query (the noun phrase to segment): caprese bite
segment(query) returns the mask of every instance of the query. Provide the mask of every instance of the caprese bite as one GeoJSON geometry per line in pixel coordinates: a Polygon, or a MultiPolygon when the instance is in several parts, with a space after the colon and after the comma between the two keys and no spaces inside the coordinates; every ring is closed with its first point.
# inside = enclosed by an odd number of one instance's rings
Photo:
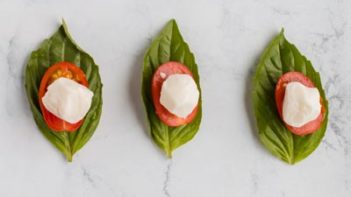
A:
{"type": "Polygon", "coordinates": [[[184,65],[180,63],[176,62],[167,62],[160,66],[153,75],[152,82],[152,98],[156,114],[162,122],[169,126],[175,127],[183,125],[191,122],[195,118],[198,111],[199,94],[199,90],[195,81],[194,80],[192,72],[184,65]]]}
{"type": "Polygon", "coordinates": [[[275,91],[275,99],[279,115],[285,124],[288,129],[293,133],[297,135],[302,136],[313,133],[319,129],[322,123],[325,116],[325,108],[323,105],[323,100],[318,89],[315,86],[311,80],[303,74],[299,72],[288,72],[281,76],[276,86],[275,91]]]}
{"type": "Polygon", "coordinates": [[[88,88],[88,82],[84,73],[78,66],[68,62],[59,62],[49,67],[41,80],[39,91],[39,100],[40,108],[47,126],[52,130],[58,132],[62,131],[73,132],[77,130],[82,124],[85,116],[89,110],[91,105],[94,93],[88,88]]]}

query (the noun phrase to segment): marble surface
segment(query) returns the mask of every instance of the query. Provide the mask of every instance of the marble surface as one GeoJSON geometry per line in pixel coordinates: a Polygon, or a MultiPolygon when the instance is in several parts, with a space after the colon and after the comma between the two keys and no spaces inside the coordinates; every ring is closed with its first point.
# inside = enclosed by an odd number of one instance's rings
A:
{"type": "Polygon", "coordinates": [[[79,0],[74,1],[26,0],[0,0],[0,126],[0,196],[7,197],[84,197],[102,196],[107,197],[203,197],[251,196],[268,197],[333,196],[342,197],[351,196],[351,76],[351,2],[347,0],[292,0],[288,1],[274,0],[197,0],[119,0],[101,1],[79,0]],[[285,28],[287,38],[297,46],[313,63],[316,69],[320,71],[330,106],[330,118],[326,135],[319,147],[309,158],[294,166],[285,164],[268,153],[258,140],[250,112],[248,85],[257,60],[267,43],[283,28],[285,28]],[[81,47],[91,54],[99,65],[104,85],[104,106],[101,122],[94,136],[75,157],[72,163],[66,162],[62,155],[44,138],[35,125],[24,93],[23,80],[23,70],[30,53],[44,39],[50,36],[59,26],[62,17],[66,20],[74,38],[81,47]],[[194,53],[199,67],[203,92],[203,121],[198,135],[190,142],[176,151],[172,160],[166,159],[153,143],[145,130],[144,118],[140,95],[140,84],[142,57],[151,40],[171,17],[176,19],[183,35],[194,53]]]}

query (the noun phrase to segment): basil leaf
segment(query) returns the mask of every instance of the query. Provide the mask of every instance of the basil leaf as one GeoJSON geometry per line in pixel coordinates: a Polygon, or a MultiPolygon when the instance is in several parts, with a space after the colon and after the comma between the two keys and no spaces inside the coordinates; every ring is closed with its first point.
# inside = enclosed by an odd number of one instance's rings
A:
{"type": "Polygon", "coordinates": [[[256,121],[258,129],[259,137],[261,141],[271,153],[289,164],[293,164],[302,160],[312,153],[319,145],[326,131],[328,115],[328,105],[318,72],[315,71],[310,61],[303,56],[293,44],[291,44],[285,39],[283,29],[280,34],[275,38],[273,40],[265,50],[262,55],[253,78],[253,84],[252,99],[256,121]],[[316,87],[319,91],[323,100],[323,104],[326,109],[325,116],[321,126],[315,133],[304,136],[299,136],[292,133],[286,128],[278,113],[275,102],[275,87],[278,80],[283,74],[292,71],[297,71],[302,73],[312,80],[316,87]]]}
{"type": "Polygon", "coordinates": [[[166,25],[158,37],[154,39],[150,47],[147,51],[144,57],[142,85],[142,96],[147,115],[150,130],[152,138],[157,145],[170,157],[172,156],[172,151],[189,141],[193,138],[199,129],[202,114],[201,99],[201,93],[198,70],[194,57],[187,44],[182,38],[175,20],[171,20],[166,25]],[[153,104],[151,92],[151,81],[154,73],[160,65],[170,61],[174,61],[182,63],[192,71],[194,79],[200,91],[200,99],[198,104],[199,108],[197,115],[191,123],[177,127],[169,127],[160,120],[156,114],[153,104]]]}
{"type": "Polygon", "coordinates": [[[39,129],[50,142],[54,145],[64,154],[68,161],[72,161],[72,157],[78,150],[84,146],[93,134],[99,122],[102,109],[102,85],[99,73],[98,67],[94,62],[94,60],[75,43],[70,36],[66,25],[63,20],[63,23],[55,34],[48,39],[44,40],[37,50],[33,51],[25,69],[25,89],[34,119],[39,129]],[[83,69],[89,83],[89,89],[93,91],[94,94],[91,107],[84,119],[84,122],[78,130],[72,133],[68,132],[54,132],[48,127],[42,116],[38,100],[38,92],[41,80],[46,70],[52,65],[64,61],[71,62],[83,69]]]}

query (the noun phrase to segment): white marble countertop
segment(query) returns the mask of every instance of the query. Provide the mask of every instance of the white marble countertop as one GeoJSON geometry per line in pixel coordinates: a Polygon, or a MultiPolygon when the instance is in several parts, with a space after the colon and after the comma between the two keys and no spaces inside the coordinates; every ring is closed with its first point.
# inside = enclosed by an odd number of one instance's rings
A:
{"type": "Polygon", "coordinates": [[[328,196],[345,197],[351,195],[351,65],[351,2],[346,0],[329,1],[321,0],[260,1],[256,0],[237,1],[229,0],[148,0],[101,1],[79,0],[74,1],[22,0],[0,0],[0,126],[0,197],[91,197],[95,196],[114,197],[210,197],[245,196],[272,197],[328,196]],[[249,113],[248,83],[258,58],[267,44],[283,27],[285,28],[287,38],[297,46],[313,63],[320,72],[329,102],[330,110],[329,124],[325,138],[316,151],[306,159],[294,166],[287,165],[268,153],[258,140],[249,113]],[[31,51],[38,47],[39,43],[56,31],[62,17],[66,20],[73,37],[80,46],[93,56],[100,69],[103,82],[104,107],[101,122],[94,136],[75,157],[73,163],[66,162],[64,158],[42,135],[36,127],[25,96],[23,84],[23,70],[31,51]],[[155,146],[146,132],[140,95],[142,57],[151,40],[161,29],[170,18],[175,18],[185,39],[195,54],[199,67],[203,92],[203,119],[200,131],[192,141],[175,151],[173,159],[169,161],[155,146]]]}

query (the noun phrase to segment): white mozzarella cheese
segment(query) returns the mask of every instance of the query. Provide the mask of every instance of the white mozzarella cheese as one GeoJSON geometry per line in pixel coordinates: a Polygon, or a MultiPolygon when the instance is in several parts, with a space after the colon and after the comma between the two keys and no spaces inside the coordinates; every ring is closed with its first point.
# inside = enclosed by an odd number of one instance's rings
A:
{"type": "Polygon", "coordinates": [[[306,86],[299,82],[291,82],[286,85],[285,93],[282,110],[283,120],[288,124],[295,127],[300,127],[309,122],[317,118],[321,114],[320,94],[317,88],[311,88],[306,86]]]}
{"type": "Polygon", "coordinates": [[[48,86],[47,91],[42,99],[43,104],[47,110],[56,116],[68,122],[73,124],[78,122],[79,120],[83,119],[89,110],[92,102],[93,94],[91,90],[84,86],[72,80],[62,77],[61,77],[48,86]]]}
{"type": "Polygon", "coordinates": [[[192,77],[186,74],[174,74],[169,76],[163,83],[161,88],[160,103],[170,112],[175,115],[179,117],[186,118],[194,109],[197,106],[199,98],[199,91],[197,85],[192,77]]]}

